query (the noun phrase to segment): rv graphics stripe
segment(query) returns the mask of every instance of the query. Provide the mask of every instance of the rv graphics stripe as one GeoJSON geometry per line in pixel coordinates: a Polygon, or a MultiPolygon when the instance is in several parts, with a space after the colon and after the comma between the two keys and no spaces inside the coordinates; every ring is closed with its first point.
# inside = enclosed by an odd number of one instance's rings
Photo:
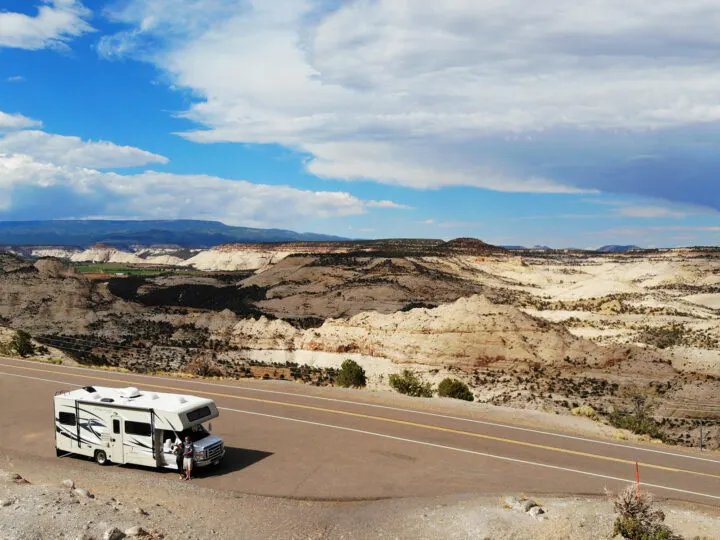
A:
{"type": "Polygon", "coordinates": [[[124,445],[144,453],[153,454],[153,450],[152,447],[139,441],[136,439],[130,439],[124,445]],[[134,444],[128,444],[132,442],[134,444]]]}
{"type": "Polygon", "coordinates": [[[76,442],[81,442],[85,443],[89,445],[97,445],[97,442],[90,441],[81,437],[79,439],[75,433],[70,431],[62,425],[56,422],[56,427],[62,435],[69,437],[72,440],[76,442]]]}
{"type": "Polygon", "coordinates": [[[94,436],[100,441],[101,439],[101,435],[96,432],[93,428],[93,424],[90,423],[94,421],[93,420],[89,420],[89,421],[82,422],[78,422],[79,427],[89,432],[94,436]]]}

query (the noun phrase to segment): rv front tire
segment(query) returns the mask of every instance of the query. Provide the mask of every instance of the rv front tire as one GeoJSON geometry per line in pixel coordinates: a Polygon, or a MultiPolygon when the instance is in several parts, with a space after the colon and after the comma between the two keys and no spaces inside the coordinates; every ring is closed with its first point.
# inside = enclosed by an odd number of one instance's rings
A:
{"type": "Polygon", "coordinates": [[[106,454],[104,450],[99,450],[95,452],[95,454],[94,458],[97,464],[101,465],[105,465],[108,463],[108,459],[106,454]]]}

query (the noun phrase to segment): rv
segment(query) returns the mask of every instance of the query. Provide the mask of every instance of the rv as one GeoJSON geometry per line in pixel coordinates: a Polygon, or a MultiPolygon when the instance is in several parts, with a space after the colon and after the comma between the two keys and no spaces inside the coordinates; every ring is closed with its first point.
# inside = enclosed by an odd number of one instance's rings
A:
{"type": "Polygon", "coordinates": [[[115,388],[86,386],[80,389],[57,393],[54,398],[54,408],[57,456],[61,456],[70,453],[92,457],[100,466],[110,462],[121,464],[134,464],[162,468],[177,469],[175,457],[172,453],[172,445],[190,435],[194,445],[196,465],[201,467],[219,463],[225,453],[223,439],[211,434],[211,424],[206,429],[203,424],[217,417],[219,413],[215,403],[210,399],[184,395],[142,391],[135,388],[115,388]]]}

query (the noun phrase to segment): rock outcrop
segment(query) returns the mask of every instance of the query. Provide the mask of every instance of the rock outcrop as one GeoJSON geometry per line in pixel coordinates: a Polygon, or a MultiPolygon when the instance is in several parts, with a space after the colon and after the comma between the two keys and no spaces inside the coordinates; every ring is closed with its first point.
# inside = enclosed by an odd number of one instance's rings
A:
{"type": "Polygon", "coordinates": [[[530,316],[511,306],[494,304],[482,296],[476,295],[433,309],[420,308],[391,314],[362,313],[347,319],[329,319],[319,328],[306,331],[298,343],[298,348],[331,352],[348,352],[385,357],[399,363],[414,362],[432,365],[451,365],[467,368],[479,367],[505,361],[535,362],[560,364],[566,357],[592,365],[606,360],[608,351],[594,344],[572,335],[563,328],[530,316]]]}

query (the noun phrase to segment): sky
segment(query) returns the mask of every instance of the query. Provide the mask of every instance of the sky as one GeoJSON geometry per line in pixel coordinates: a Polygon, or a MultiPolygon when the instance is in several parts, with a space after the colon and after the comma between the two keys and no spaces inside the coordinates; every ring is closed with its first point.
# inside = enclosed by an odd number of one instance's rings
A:
{"type": "Polygon", "coordinates": [[[593,248],[610,243],[646,246],[720,245],[720,4],[715,0],[544,0],[444,0],[0,0],[0,220],[107,218],[120,219],[213,219],[232,225],[285,228],[357,238],[418,237],[447,239],[468,236],[503,245],[593,248]]]}

